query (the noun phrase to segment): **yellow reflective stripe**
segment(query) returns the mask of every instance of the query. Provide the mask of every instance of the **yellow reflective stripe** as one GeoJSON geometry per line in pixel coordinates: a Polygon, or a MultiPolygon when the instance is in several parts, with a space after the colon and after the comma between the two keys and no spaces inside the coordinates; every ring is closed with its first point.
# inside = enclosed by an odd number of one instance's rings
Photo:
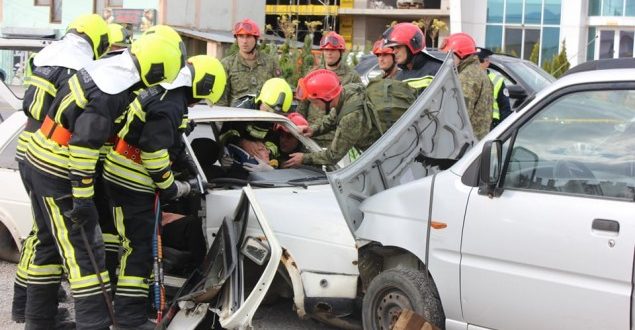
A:
{"type": "Polygon", "coordinates": [[[28,109],[28,111],[31,115],[33,118],[40,119],[41,114],[44,101],[45,93],[46,92],[41,89],[36,89],[36,90],[34,94],[33,99],[28,109]]]}
{"type": "Polygon", "coordinates": [[[180,126],[177,128],[181,129],[185,129],[187,126],[189,122],[189,120],[187,116],[184,116],[184,117],[181,122],[180,126]]]}
{"type": "Polygon", "coordinates": [[[94,187],[95,186],[92,185],[85,187],[72,187],[72,193],[73,197],[80,198],[92,198],[94,195],[94,187]]]}
{"type": "Polygon", "coordinates": [[[156,186],[161,189],[163,190],[169,188],[172,184],[174,181],[174,177],[171,171],[165,173],[169,173],[169,176],[164,180],[159,182],[155,182],[156,186]]]}
{"type": "Polygon", "coordinates": [[[94,173],[99,157],[100,150],[74,145],[68,145],[69,155],[69,168],[72,172],[81,175],[84,174],[89,175],[94,173]]]}
{"type": "Polygon", "coordinates": [[[48,206],[47,210],[50,218],[52,220],[53,228],[55,235],[61,254],[64,258],[65,264],[68,270],[69,277],[69,281],[73,282],[73,279],[81,278],[80,268],[79,267],[76,258],[76,254],[73,246],[69,238],[69,232],[64,219],[53,197],[44,197],[45,202],[48,206]]]}
{"type": "Polygon", "coordinates": [[[44,91],[54,97],[56,96],[57,90],[54,85],[54,84],[47,80],[38,76],[31,76],[29,80],[29,84],[34,86],[44,91]]]}
{"type": "Polygon", "coordinates": [[[104,243],[117,244],[117,246],[120,242],[120,239],[118,235],[114,234],[107,233],[103,233],[102,235],[104,243]]]}
{"type": "Polygon", "coordinates": [[[88,102],[88,101],[85,97],[84,92],[82,89],[77,75],[75,75],[70,79],[69,80],[69,86],[74,99],[76,104],[81,108],[85,108],[85,107],[88,102]]]}
{"type": "Polygon", "coordinates": [[[141,159],[144,166],[148,171],[157,170],[161,170],[166,168],[170,166],[169,154],[168,154],[167,150],[163,149],[158,151],[149,153],[142,151],[140,154],[141,159]]]}
{"type": "MultiPolygon", "coordinates": [[[[76,290],[88,287],[100,286],[99,280],[96,274],[91,274],[91,275],[75,277],[76,278],[69,278],[69,281],[71,289],[76,290]]],[[[101,277],[105,284],[110,281],[109,276],[107,271],[105,271],[100,273],[101,277]]]]}
{"type": "Polygon", "coordinates": [[[121,243],[123,250],[120,260],[120,271],[118,276],[118,280],[119,279],[126,276],[127,260],[131,253],[132,253],[132,249],[130,245],[130,240],[126,236],[125,228],[124,223],[124,217],[123,212],[121,207],[114,207],[114,220],[116,229],[118,233],[121,238],[121,243]]]}
{"type": "Polygon", "coordinates": [[[60,168],[67,170],[68,166],[68,151],[67,147],[59,145],[53,141],[46,138],[40,130],[33,134],[32,135],[31,143],[28,144],[27,150],[29,154],[45,162],[60,168]]]}
{"type": "Polygon", "coordinates": [[[432,81],[434,77],[432,76],[426,76],[422,77],[404,80],[408,85],[416,89],[423,88],[427,88],[430,84],[432,81]]]}
{"type": "Polygon", "coordinates": [[[32,258],[34,254],[35,247],[39,242],[37,238],[38,229],[37,224],[33,220],[32,231],[26,238],[23,243],[21,254],[19,262],[17,266],[17,272],[18,276],[22,275],[23,278],[26,278],[26,272],[30,263],[32,262],[32,258]]]}
{"type": "Polygon", "coordinates": [[[146,122],[146,114],[143,109],[139,100],[135,99],[130,105],[130,115],[138,117],[142,122],[146,122]]]}
{"type": "Polygon", "coordinates": [[[113,149],[107,156],[104,166],[104,170],[109,172],[116,176],[135,183],[152,188],[154,187],[154,182],[147,172],[145,168],[141,165],[117,153],[113,149]]]}
{"type": "Polygon", "coordinates": [[[136,287],[146,289],[149,287],[147,279],[143,277],[131,276],[123,276],[119,275],[118,278],[117,286],[136,287]]]}
{"type": "Polygon", "coordinates": [[[498,95],[503,85],[504,81],[504,80],[500,75],[496,74],[492,72],[488,74],[489,79],[492,81],[493,87],[493,110],[492,117],[497,120],[500,119],[500,109],[497,100],[498,95]]]}
{"type": "Polygon", "coordinates": [[[39,265],[31,264],[28,268],[28,273],[31,275],[58,275],[58,276],[62,274],[62,266],[53,264],[47,265],[39,265]]]}
{"type": "Polygon", "coordinates": [[[31,140],[32,134],[31,132],[26,131],[22,131],[18,138],[18,143],[16,147],[16,156],[20,156],[22,157],[26,151],[30,140],[31,140]]]}
{"type": "Polygon", "coordinates": [[[76,156],[80,156],[84,158],[89,158],[94,159],[98,158],[99,153],[99,149],[94,149],[92,148],[75,145],[69,145],[69,151],[71,155],[76,156]]]}
{"type": "Polygon", "coordinates": [[[60,123],[63,112],[72,104],[73,104],[74,100],[72,94],[68,93],[70,94],[65,95],[57,109],[54,120],[55,122],[60,123]]]}

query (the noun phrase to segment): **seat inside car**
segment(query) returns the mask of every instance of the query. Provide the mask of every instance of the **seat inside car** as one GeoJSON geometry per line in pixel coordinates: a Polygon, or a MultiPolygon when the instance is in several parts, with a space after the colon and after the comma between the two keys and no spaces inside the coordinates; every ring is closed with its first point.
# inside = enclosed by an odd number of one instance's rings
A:
{"type": "Polygon", "coordinates": [[[225,174],[222,168],[216,164],[222,155],[223,150],[221,145],[217,142],[210,138],[204,137],[192,139],[191,146],[193,151],[208,181],[214,178],[222,177],[225,174]]]}

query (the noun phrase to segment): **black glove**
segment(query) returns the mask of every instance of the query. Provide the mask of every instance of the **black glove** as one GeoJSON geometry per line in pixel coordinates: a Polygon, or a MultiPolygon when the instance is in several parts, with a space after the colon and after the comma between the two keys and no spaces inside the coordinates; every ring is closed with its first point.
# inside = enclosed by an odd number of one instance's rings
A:
{"type": "Polygon", "coordinates": [[[81,226],[85,223],[89,221],[98,221],[99,215],[95,204],[92,198],[73,198],[73,209],[69,211],[65,212],[65,215],[72,220],[76,224],[73,226],[81,226]]]}
{"type": "Polygon", "coordinates": [[[188,136],[189,136],[191,132],[195,129],[196,125],[197,124],[193,121],[195,120],[189,120],[186,126],[183,131],[187,137],[188,136]]]}

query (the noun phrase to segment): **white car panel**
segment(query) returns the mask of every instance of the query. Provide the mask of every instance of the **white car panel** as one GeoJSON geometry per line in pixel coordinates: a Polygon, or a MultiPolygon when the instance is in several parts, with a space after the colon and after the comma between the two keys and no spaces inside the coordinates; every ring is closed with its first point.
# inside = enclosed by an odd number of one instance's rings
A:
{"type": "Polygon", "coordinates": [[[348,298],[352,299],[356,297],[357,293],[357,289],[358,275],[332,274],[316,273],[305,271],[301,273],[302,282],[304,287],[305,294],[310,297],[324,297],[328,298],[335,297],[348,298]]]}

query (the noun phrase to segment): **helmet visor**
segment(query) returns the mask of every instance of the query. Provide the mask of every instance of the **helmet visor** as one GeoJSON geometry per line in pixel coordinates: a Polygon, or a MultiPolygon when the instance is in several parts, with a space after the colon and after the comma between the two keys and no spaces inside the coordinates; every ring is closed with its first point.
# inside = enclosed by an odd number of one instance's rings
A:
{"type": "Polygon", "coordinates": [[[244,34],[251,35],[255,35],[256,33],[256,27],[252,24],[248,22],[242,22],[242,21],[235,24],[234,27],[233,32],[234,30],[234,35],[244,34]]]}
{"type": "Polygon", "coordinates": [[[336,36],[332,35],[328,35],[324,37],[323,37],[320,42],[320,48],[322,48],[326,47],[330,45],[335,48],[344,46],[341,42],[336,36]]]}

